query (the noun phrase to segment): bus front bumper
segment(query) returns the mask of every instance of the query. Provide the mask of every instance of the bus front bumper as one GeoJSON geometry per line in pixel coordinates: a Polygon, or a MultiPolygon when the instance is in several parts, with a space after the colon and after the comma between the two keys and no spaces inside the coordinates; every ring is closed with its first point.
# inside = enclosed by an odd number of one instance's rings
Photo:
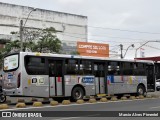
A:
{"type": "Polygon", "coordinates": [[[3,89],[3,93],[7,96],[13,95],[17,95],[17,90],[15,89],[3,89]]]}

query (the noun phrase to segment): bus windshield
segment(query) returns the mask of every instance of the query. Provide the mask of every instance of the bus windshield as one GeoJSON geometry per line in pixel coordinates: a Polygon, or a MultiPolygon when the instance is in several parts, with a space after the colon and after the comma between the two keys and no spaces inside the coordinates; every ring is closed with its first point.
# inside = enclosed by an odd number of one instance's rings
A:
{"type": "Polygon", "coordinates": [[[18,68],[18,61],[19,63],[18,58],[18,54],[16,54],[14,55],[8,56],[4,58],[4,71],[10,71],[14,70],[18,68]]]}

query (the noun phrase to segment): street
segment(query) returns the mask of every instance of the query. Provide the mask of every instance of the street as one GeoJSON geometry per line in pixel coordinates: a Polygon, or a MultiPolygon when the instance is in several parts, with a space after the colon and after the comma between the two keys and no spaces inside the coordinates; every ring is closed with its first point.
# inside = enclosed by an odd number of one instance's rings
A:
{"type": "MultiPolygon", "coordinates": [[[[103,103],[99,102],[95,103],[91,103],[79,104],[61,105],[55,106],[45,105],[42,107],[38,107],[38,108],[30,106],[29,106],[26,108],[16,108],[16,110],[25,111],[160,111],[160,98],[155,98],[149,99],[145,98],[147,99],[138,100],[134,100],[118,101],[114,101],[103,103]]],[[[14,111],[14,109],[11,110],[14,111]]]]}
{"type": "MultiPolygon", "coordinates": [[[[48,111],[48,115],[50,112],[54,114],[51,115],[56,117],[48,117],[45,119],[50,120],[62,120],[66,119],[71,120],[69,119],[77,120],[81,120],[82,118],[86,120],[90,120],[99,119],[99,120],[106,119],[115,119],[118,117],[101,117],[105,115],[104,114],[104,111],[108,111],[109,112],[105,112],[107,114],[113,114],[117,111],[122,112],[122,113],[128,111],[145,111],[143,112],[151,111],[156,112],[160,111],[160,98],[155,98],[149,99],[145,98],[147,99],[137,100],[133,100],[119,101],[115,101],[104,103],[99,102],[95,103],[87,103],[79,105],[77,104],[63,105],[53,106],[47,105],[47,104],[42,107],[38,107],[38,108],[30,106],[27,106],[27,108],[20,108],[10,109],[6,111],[8,111],[14,112],[12,111],[25,112],[25,111],[32,112],[32,111],[41,112],[48,111]],[[79,116],[75,116],[74,114],[79,114],[79,116]],[[113,113],[111,112],[110,111],[113,111],[113,113]],[[58,113],[58,115],[55,114],[58,113]],[[85,110],[85,115],[84,113],[85,110]],[[54,112],[51,112],[52,111],[54,112]],[[77,112],[79,113],[76,113],[77,112]]],[[[160,118],[157,117],[133,117],[130,119],[138,119],[138,118],[142,120],[144,119],[146,119],[144,120],[153,118],[155,120],[160,118]]],[[[117,119],[122,119],[124,120],[129,117],[121,117],[117,119]]],[[[158,94],[157,92],[156,94],[158,94]]],[[[13,108],[13,106],[11,107],[13,108]]]]}

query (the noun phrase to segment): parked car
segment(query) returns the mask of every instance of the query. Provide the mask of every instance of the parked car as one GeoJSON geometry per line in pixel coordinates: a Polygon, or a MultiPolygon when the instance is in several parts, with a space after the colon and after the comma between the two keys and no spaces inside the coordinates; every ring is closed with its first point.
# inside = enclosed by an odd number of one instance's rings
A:
{"type": "Polygon", "coordinates": [[[156,90],[159,91],[160,89],[160,79],[156,80],[156,90]]]}

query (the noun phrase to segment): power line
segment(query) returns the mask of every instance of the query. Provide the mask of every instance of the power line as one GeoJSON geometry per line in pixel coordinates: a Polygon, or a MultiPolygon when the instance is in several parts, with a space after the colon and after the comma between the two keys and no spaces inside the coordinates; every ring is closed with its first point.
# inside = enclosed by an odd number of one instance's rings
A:
{"type": "MultiPolygon", "coordinates": [[[[135,42],[138,43],[144,42],[150,40],[148,39],[141,39],[135,38],[137,39],[133,38],[119,37],[108,36],[94,35],[89,35],[91,36],[104,37],[114,38],[123,39],[136,40],[144,40],[140,42],[135,42]]],[[[66,32],[62,32],[64,33],[56,33],[59,34],[63,34],[63,35],[77,38],[85,39],[87,38],[83,38],[78,36],[67,35],[70,34],[82,35],[86,35],[86,34],[72,33],[66,32]]],[[[96,40],[96,41],[100,39],[87,39],[90,40],[96,40]]],[[[134,42],[124,42],[127,43],[136,43],[134,42]]],[[[113,41],[113,42],[117,42],[115,41],[113,41]]],[[[154,40],[155,40],[155,39],[151,39],[154,40]]],[[[108,42],[110,42],[109,40],[108,42]]],[[[121,43],[120,41],[119,43],[121,43]]],[[[156,40],[157,40],[158,39],[156,39],[156,40]]],[[[112,41],[111,41],[111,42],[112,42],[112,41]]]]}
{"type": "Polygon", "coordinates": [[[148,45],[144,45],[144,46],[152,48],[158,50],[160,50],[159,48],[148,45]]]}
{"type": "MultiPolygon", "coordinates": [[[[106,41],[98,39],[89,39],[76,36],[69,35],[64,35],[66,36],[73,37],[74,38],[78,38],[87,40],[91,40],[100,41],[108,42],[112,42],[116,43],[114,42],[119,43],[142,43],[140,42],[133,42],[135,41],[131,42],[127,42],[121,41],[123,42],[113,41],[106,41]]],[[[61,33],[56,33],[59,34],[63,34],[63,35],[65,34],[61,33]]]]}
{"type": "MultiPolygon", "coordinates": [[[[134,38],[119,37],[112,36],[98,35],[90,35],[88,36],[101,37],[106,37],[113,38],[124,39],[137,40],[142,40],[146,41],[146,39],[143,39],[139,38],[141,39],[137,38],[136,39],[134,38]]],[[[57,33],[60,34],[72,34],[79,35],[83,35],[83,36],[87,34],[74,33],[66,32],[62,32],[64,33],[57,33]]]]}
{"type": "Polygon", "coordinates": [[[91,26],[87,26],[91,28],[102,29],[106,29],[119,31],[132,32],[140,33],[147,34],[160,34],[160,33],[149,32],[143,31],[130,30],[124,29],[119,29],[113,28],[101,27],[91,26]]]}

